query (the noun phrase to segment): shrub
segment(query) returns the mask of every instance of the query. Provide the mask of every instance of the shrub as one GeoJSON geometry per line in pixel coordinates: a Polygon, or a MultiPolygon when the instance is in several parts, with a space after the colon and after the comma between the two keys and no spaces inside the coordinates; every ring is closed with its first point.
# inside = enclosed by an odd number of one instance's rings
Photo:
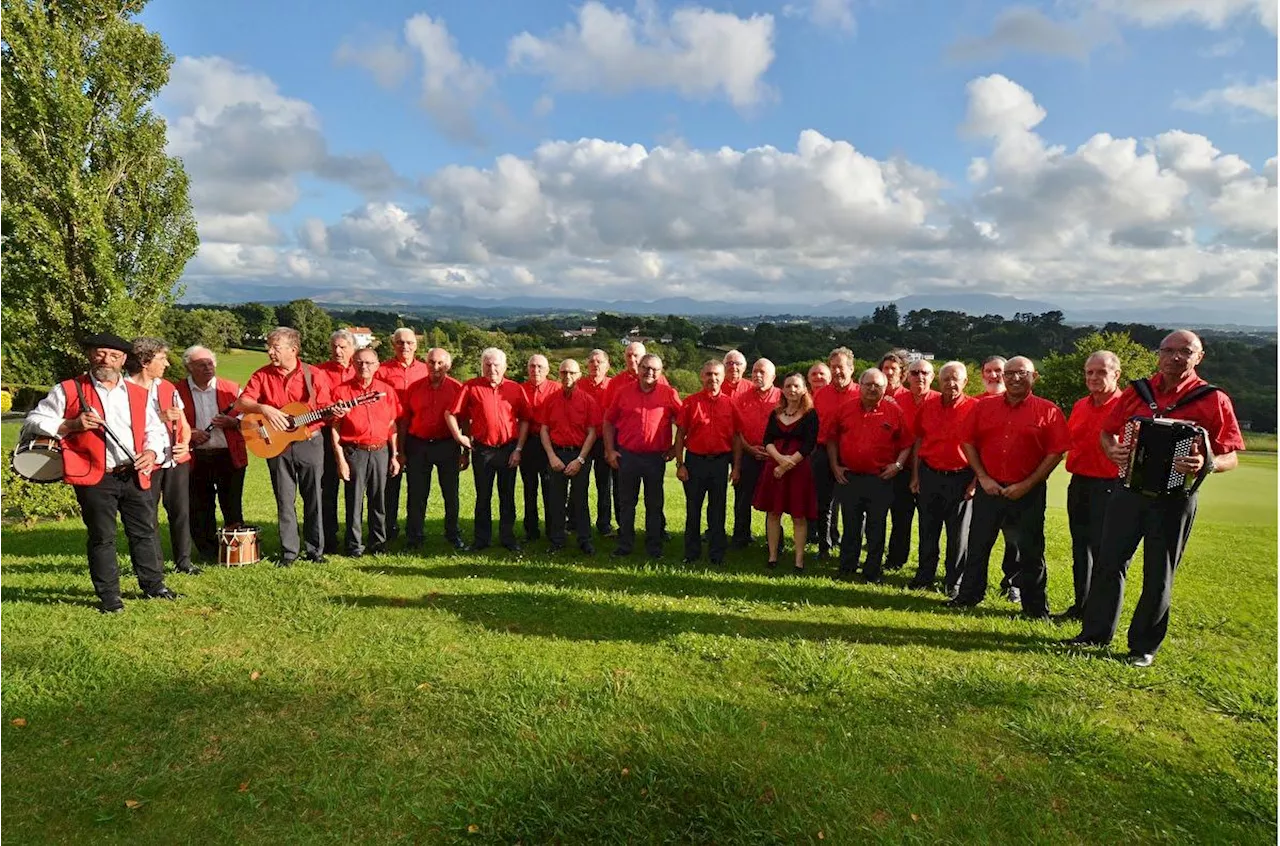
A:
{"type": "Polygon", "coordinates": [[[35,484],[24,479],[12,471],[9,452],[0,468],[0,511],[5,519],[30,524],[43,520],[59,520],[80,515],[80,510],[72,486],[63,483],[49,484],[35,484]]]}
{"type": "Polygon", "coordinates": [[[13,402],[12,395],[6,390],[0,390],[0,413],[7,413],[12,410],[13,402]]]}

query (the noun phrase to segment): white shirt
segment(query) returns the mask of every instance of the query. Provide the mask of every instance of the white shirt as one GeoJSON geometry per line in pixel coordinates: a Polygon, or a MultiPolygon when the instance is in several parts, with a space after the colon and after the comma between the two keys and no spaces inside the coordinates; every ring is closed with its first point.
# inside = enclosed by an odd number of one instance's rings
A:
{"type": "MultiPolygon", "coordinates": [[[[104,420],[110,430],[131,453],[133,446],[132,421],[124,379],[122,377],[111,390],[94,378],[92,383],[105,411],[104,420]]],[[[56,384],[42,401],[27,415],[26,422],[46,435],[60,438],[57,431],[65,419],[67,400],[61,384],[56,384]]],[[[157,457],[163,456],[168,442],[168,434],[153,402],[147,402],[145,415],[144,450],[152,450],[157,457]]],[[[106,446],[106,468],[108,472],[118,468],[132,465],[131,459],[112,437],[104,435],[106,446]]]]}
{"type": "MultiPolygon", "coordinates": [[[[217,405],[217,382],[214,378],[207,389],[200,389],[190,377],[186,377],[192,394],[195,413],[195,430],[204,431],[210,426],[212,419],[222,411],[217,405]]],[[[224,430],[215,426],[208,431],[209,439],[194,449],[198,451],[209,449],[224,449],[228,447],[224,430]]]]}
{"type": "MultiPolygon", "coordinates": [[[[173,455],[173,438],[174,426],[164,419],[158,395],[158,386],[161,380],[157,379],[152,381],[148,389],[148,407],[154,409],[161,421],[165,432],[165,445],[163,453],[157,453],[157,466],[164,468],[171,468],[177,465],[173,455]]],[[[173,397],[174,405],[181,413],[185,407],[180,395],[175,391],[173,397]]]]}

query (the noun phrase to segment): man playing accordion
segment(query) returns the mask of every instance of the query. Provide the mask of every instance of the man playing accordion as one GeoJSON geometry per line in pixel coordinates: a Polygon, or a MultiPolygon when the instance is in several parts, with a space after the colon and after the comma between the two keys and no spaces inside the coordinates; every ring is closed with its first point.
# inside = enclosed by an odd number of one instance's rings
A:
{"type": "MultiPolygon", "coordinates": [[[[1129,664],[1149,667],[1167,632],[1174,574],[1188,541],[1196,513],[1197,499],[1193,489],[1153,494],[1117,484],[1109,502],[1103,526],[1100,553],[1086,603],[1083,632],[1068,643],[1081,646],[1101,646],[1110,643],[1119,624],[1126,570],[1140,540],[1144,544],[1143,586],[1128,633],[1129,664]]],[[[1208,384],[1196,374],[1196,367],[1205,356],[1202,341],[1189,330],[1179,330],[1164,338],[1158,351],[1158,371],[1148,381],[1151,401],[1144,400],[1135,383],[1124,390],[1101,431],[1103,453],[1122,468],[1128,468],[1133,444],[1122,438],[1127,422],[1134,416],[1182,420],[1203,427],[1208,437],[1209,453],[1197,442],[1188,453],[1171,459],[1172,472],[1195,477],[1210,461],[1209,472],[1227,472],[1239,466],[1237,452],[1245,447],[1230,399],[1219,390],[1198,391],[1208,384]]]]}

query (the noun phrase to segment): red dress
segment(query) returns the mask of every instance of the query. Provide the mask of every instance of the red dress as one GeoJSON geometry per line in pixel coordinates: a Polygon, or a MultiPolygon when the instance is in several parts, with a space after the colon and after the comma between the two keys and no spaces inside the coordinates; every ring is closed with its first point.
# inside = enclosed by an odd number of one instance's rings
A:
{"type": "MultiPolygon", "coordinates": [[[[770,456],[761,473],[752,502],[753,508],[770,513],[784,513],[796,518],[815,520],[818,515],[815,485],[810,462],[804,459],[780,478],[773,475],[778,463],[770,456]]],[[[787,455],[799,452],[807,458],[815,444],[817,415],[812,411],[788,425],[780,422],[776,412],[771,415],[764,440],[765,444],[772,443],[780,454],[787,455]]]]}

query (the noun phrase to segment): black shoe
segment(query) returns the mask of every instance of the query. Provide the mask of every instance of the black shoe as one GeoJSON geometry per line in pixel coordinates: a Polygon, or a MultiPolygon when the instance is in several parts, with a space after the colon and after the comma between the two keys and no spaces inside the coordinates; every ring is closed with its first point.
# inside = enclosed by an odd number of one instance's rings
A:
{"type": "Polygon", "coordinates": [[[940,591],[950,600],[955,599],[959,596],[959,585],[944,585],[940,591]]]}
{"type": "Polygon", "coordinates": [[[1083,633],[1072,638],[1061,641],[1062,645],[1073,647],[1103,647],[1108,644],[1103,641],[1087,637],[1083,633]]]}
{"type": "Polygon", "coordinates": [[[840,569],[835,574],[834,578],[839,581],[852,581],[856,575],[856,571],[852,570],[840,569]]]}
{"type": "Polygon", "coordinates": [[[1051,621],[1050,615],[1046,612],[1038,613],[1023,611],[1018,615],[1021,619],[1033,622],[1042,622],[1047,623],[1051,621]]]}
{"type": "Polygon", "coordinates": [[[731,540],[730,545],[731,549],[739,550],[747,548],[751,542],[751,538],[735,538],[731,540]]]}
{"type": "Polygon", "coordinates": [[[109,601],[101,601],[98,606],[97,610],[103,614],[113,614],[122,613],[124,610],[123,602],[117,598],[109,601]]]}
{"type": "Polygon", "coordinates": [[[362,550],[363,551],[349,551],[342,554],[347,558],[358,559],[363,557],[366,553],[362,550]]]}
{"type": "Polygon", "coordinates": [[[1020,588],[1011,585],[1003,593],[1004,598],[1011,603],[1020,604],[1021,602],[1021,597],[1020,588]]]}
{"type": "Polygon", "coordinates": [[[183,565],[175,565],[175,571],[182,574],[192,576],[199,576],[202,572],[201,568],[197,567],[192,564],[187,564],[183,565]]]}
{"type": "Polygon", "coordinates": [[[423,546],[423,541],[419,540],[411,540],[406,542],[404,547],[404,551],[409,552],[416,552],[421,550],[423,546]]]}
{"type": "Polygon", "coordinates": [[[340,550],[339,543],[335,540],[335,541],[325,543],[323,549],[324,554],[339,554],[340,550]]]}
{"type": "Polygon", "coordinates": [[[694,557],[686,556],[681,559],[681,563],[684,565],[690,565],[696,563],[699,559],[694,557]]]}
{"type": "Polygon", "coordinates": [[[579,544],[579,549],[583,554],[594,555],[596,551],[594,544],[590,541],[585,541],[579,544]]]}
{"type": "Polygon", "coordinates": [[[454,538],[450,539],[446,539],[446,543],[456,551],[461,552],[470,551],[470,547],[460,538],[454,538]]]}
{"type": "Polygon", "coordinates": [[[932,582],[927,582],[914,579],[906,584],[906,589],[911,590],[920,590],[927,591],[932,590],[934,586],[932,582]]]}
{"type": "Polygon", "coordinates": [[[382,555],[386,553],[385,544],[372,544],[366,554],[373,556],[382,555]]]}
{"type": "Polygon", "coordinates": [[[770,569],[775,569],[778,565],[778,559],[769,559],[766,563],[766,567],[770,569]]]}
{"type": "Polygon", "coordinates": [[[518,554],[522,552],[522,547],[518,542],[514,541],[505,542],[501,545],[512,553],[518,554]]]}
{"type": "Polygon", "coordinates": [[[1154,653],[1148,653],[1130,652],[1125,659],[1125,663],[1131,666],[1143,668],[1152,666],[1155,657],[1154,653]]]}
{"type": "Polygon", "coordinates": [[[798,564],[793,565],[793,573],[797,575],[803,575],[806,571],[805,566],[798,564]]]}
{"type": "Polygon", "coordinates": [[[547,550],[548,554],[554,554],[563,551],[565,545],[561,543],[550,543],[547,550]]]}
{"type": "Polygon", "coordinates": [[[883,584],[883,575],[868,575],[864,573],[857,580],[864,584],[874,585],[883,584]]]}
{"type": "Polygon", "coordinates": [[[965,597],[958,596],[946,602],[946,607],[959,609],[972,608],[980,605],[980,600],[977,600],[965,597]]]}
{"type": "Polygon", "coordinates": [[[598,537],[603,538],[615,537],[617,534],[617,530],[611,526],[607,526],[602,528],[598,527],[596,533],[598,537]]]}
{"type": "Polygon", "coordinates": [[[713,566],[718,567],[724,567],[724,560],[721,558],[711,558],[709,563],[713,566]]]}
{"type": "Polygon", "coordinates": [[[541,536],[540,532],[535,530],[536,531],[526,532],[524,538],[526,543],[530,543],[538,541],[541,536]]]}
{"type": "Polygon", "coordinates": [[[489,548],[491,544],[488,541],[483,543],[477,543],[473,544],[472,549],[474,551],[481,551],[485,550],[489,548]]]}
{"type": "Polygon", "coordinates": [[[325,564],[328,560],[324,553],[309,553],[304,557],[309,561],[318,564],[325,564]]]}
{"type": "Polygon", "coordinates": [[[296,557],[286,557],[277,562],[275,566],[281,568],[285,568],[292,567],[296,561],[296,557]]]}
{"type": "Polygon", "coordinates": [[[180,598],[180,595],[165,586],[163,586],[153,592],[143,596],[147,599],[158,599],[174,601],[180,598]]]}
{"type": "Polygon", "coordinates": [[[886,563],[883,568],[886,571],[898,571],[902,569],[904,565],[903,563],[898,563],[894,564],[886,563]]]}
{"type": "Polygon", "coordinates": [[[626,558],[631,556],[631,550],[626,550],[619,548],[614,550],[611,554],[612,557],[617,558],[626,558]]]}

